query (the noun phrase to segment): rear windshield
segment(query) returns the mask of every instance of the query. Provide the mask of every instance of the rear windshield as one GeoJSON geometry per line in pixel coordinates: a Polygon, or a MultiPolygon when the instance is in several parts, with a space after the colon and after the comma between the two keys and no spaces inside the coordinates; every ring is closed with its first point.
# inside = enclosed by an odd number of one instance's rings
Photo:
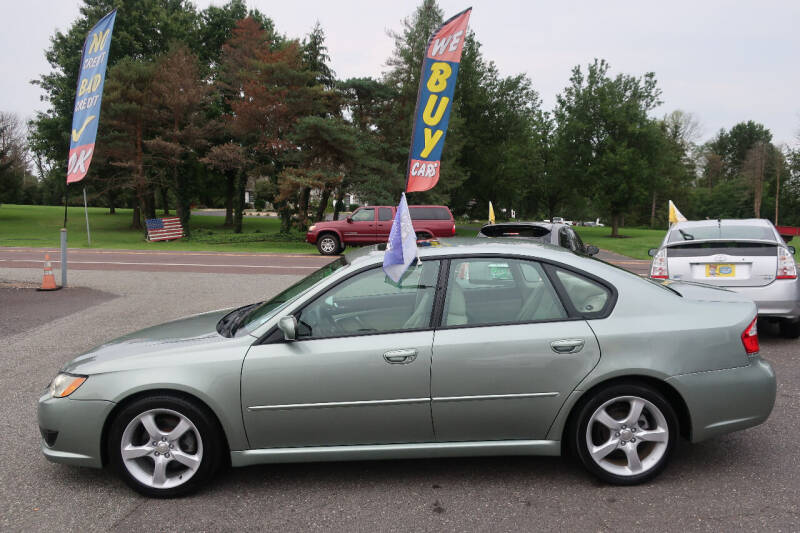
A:
{"type": "Polygon", "coordinates": [[[451,215],[449,209],[442,207],[419,207],[409,206],[410,214],[412,220],[451,220],[451,215]]]}
{"type": "Polygon", "coordinates": [[[728,254],[735,253],[736,255],[751,256],[776,256],[777,252],[777,243],[773,244],[741,241],[708,241],[695,243],[690,241],[686,241],[673,245],[667,248],[669,257],[686,257],[709,256],[719,254],[728,254]]]}
{"type": "Polygon", "coordinates": [[[544,227],[531,225],[512,225],[504,225],[484,226],[480,231],[481,234],[488,237],[527,237],[540,238],[549,235],[550,230],[544,227]]]}
{"type": "Polygon", "coordinates": [[[717,226],[709,226],[691,227],[676,229],[672,230],[669,237],[669,243],[697,240],[718,239],[727,239],[764,240],[775,241],[775,236],[771,228],[762,226],[748,225],[725,225],[717,226]]]}

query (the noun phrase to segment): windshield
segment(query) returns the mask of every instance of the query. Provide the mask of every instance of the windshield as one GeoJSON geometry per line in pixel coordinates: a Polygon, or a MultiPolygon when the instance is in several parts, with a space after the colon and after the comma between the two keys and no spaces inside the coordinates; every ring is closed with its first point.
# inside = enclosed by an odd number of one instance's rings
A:
{"type": "Polygon", "coordinates": [[[771,228],[758,225],[730,225],[725,224],[721,225],[717,225],[686,227],[674,230],[670,234],[669,239],[669,243],[673,243],[696,240],[707,240],[718,239],[735,240],[739,239],[748,240],[764,240],[775,241],[775,236],[771,228]]]}
{"type": "Polygon", "coordinates": [[[271,299],[261,304],[250,312],[241,323],[240,328],[244,328],[249,332],[261,325],[274,315],[278,310],[311,288],[319,282],[328,277],[336,271],[347,265],[346,258],[343,256],[319,269],[283,291],[271,299]]]}

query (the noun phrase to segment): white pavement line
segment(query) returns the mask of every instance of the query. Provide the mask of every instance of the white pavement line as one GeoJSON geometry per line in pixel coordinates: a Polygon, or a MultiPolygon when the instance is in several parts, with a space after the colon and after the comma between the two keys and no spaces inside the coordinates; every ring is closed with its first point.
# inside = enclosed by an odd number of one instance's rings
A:
{"type": "MultiPolygon", "coordinates": [[[[83,261],[69,260],[68,265],[82,264],[134,265],[157,266],[186,266],[209,267],[255,268],[288,269],[294,270],[297,269],[307,269],[316,270],[320,267],[312,266],[301,266],[289,265],[285,266],[265,265],[249,265],[227,264],[208,264],[186,263],[162,263],[140,262],[121,262],[99,261],[83,261]]],[[[0,259],[0,262],[40,263],[45,263],[45,260],[22,259],[0,259]]],[[[59,260],[50,260],[51,264],[60,264],[59,260]]]]}

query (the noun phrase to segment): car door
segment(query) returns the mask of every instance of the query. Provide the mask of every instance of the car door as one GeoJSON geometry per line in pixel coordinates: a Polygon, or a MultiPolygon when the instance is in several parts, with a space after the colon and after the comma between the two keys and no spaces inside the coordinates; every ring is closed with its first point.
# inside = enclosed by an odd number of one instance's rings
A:
{"type": "Polygon", "coordinates": [[[337,284],[294,313],[298,323],[297,340],[285,342],[280,334],[277,341],[250,347],[242,369],[242,412],[251,448],[430,442],[434,440],[430,409],[430,370],[433,334],[430,322],[440,261],[425,261],[410,268],[397,285],[386,277],[380,266],[360,272],[337,284]]]}
{"type": "Polygon", "coordinates": [[[376,225],[377,209],[373,207],[362,207],[355,211],[348,219],[347,225],[342,231],[345,242],[359,244],[366,244],[375,242],[376,238],[376,225]]]}
{"type": "Polygon", "coordinates": [[[376,240],[379,242],[384,242],[388,241],[389,236],[393,222],[394,215],[392,207],[378,207],[378,217],[376,235],[376,240]]]}
{"type": "Polygon", "coordinates": [[[435,333],[431,374],[432,411],[437,441],[472,441],[518,439],[543,439],[568,395],[599,361],[600,349],[592,330],[571,304],[562,303],[553,285],[561,283],[539,263],[520,259],[484,258],[451,259],[441,325],[435,333]],[[488,290],[505,293],[509,288],[498,284],[482,290],[484,298],[471,298],[469,294],[486,277],[510,279],[521,298],[517,306],[494,307],[488,290]]]}

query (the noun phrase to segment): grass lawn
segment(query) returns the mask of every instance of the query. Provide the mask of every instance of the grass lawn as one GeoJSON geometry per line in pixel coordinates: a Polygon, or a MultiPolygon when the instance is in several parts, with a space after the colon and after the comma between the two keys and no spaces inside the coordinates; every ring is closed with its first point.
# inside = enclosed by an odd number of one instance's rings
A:
{"type": "MultiPolygon", "coordinates": [[[[117,209],[116,215],[110,215],[107,208],[89,208],[89,220],[92,243],[91,248],[163,250],[171,251],[186,250],[304,253],[317,254],[316,247],[304,242],[304,234],[294,233],[288,236],[278,234],[280,223],[277,218],[244,217],[242,234],[234,234],[230,228],[222,228],[223,217],[209,216],[191,216],[192,238],[152,243],[145,241],[143,231],[130,229],[132,209],[117,209]]],[[[3,204],[0,208],[0,246],[60,247],[60,229],[63,222],[64,208],[56,206],[27,206],[3,204]]],[[[89,248],[83,207],[70,207],[68,211],[68,247],[73,248],[89,248]]]]}

